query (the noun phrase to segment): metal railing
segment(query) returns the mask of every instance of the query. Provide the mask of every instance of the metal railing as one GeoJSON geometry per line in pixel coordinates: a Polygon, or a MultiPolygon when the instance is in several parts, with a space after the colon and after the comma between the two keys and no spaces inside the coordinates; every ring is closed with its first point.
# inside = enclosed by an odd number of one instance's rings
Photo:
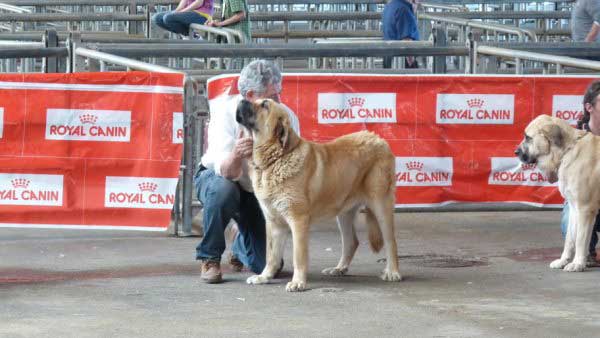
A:
{"type": "Polygon", "coordinates": [[[470,30],[465,28],[477,28],[496,33],[505,33],[509,35],[516,35],[519,42],[525,42],[527,37],[532,41],[537,42],[538,40],[537,36],[534,31],[517,27],[506,25],[496,24],[465,19],[458,17],[446,16],[442,16],[434,14],[424,13],[418,13],[418,20],[427,20],[449,24],[463,28],[463,32],[462,41],[466,41],[470,30]]]}
{"type": "MultiPolygon", "coordinates": [[[[557,74],[562,74],[565,66],[596,71],[600,71],[600,61],[587,60],[571,57],[525,51],[520,51],[497,47],[481,45],[474,46],[473,63],[474,61],[473,73],[477,73],[478,69],[477,64],[480,59],[478,55],[487,55],[497,57],[508,58],[514,60],[514,74],[523,74],[523,63],[525,60],[544,63],[544,74],[548,73],[550,69],[548,65],[552,64],[557,65],[555,69],[557,74]]],[[[493,69],[498,70],[492,64],[492,67],[488,66],[487,69],[493,69]]],[[[498,59],[494,59],[490,62],[497,63],[498,59]]]]}
{"type": "Polygon", "coordinates": [[[3,11],[15,13],[30,13],[33,12],[29,9],[11,5],[9,4],[4,3],[0,3],[0,11],[3,11]]]}

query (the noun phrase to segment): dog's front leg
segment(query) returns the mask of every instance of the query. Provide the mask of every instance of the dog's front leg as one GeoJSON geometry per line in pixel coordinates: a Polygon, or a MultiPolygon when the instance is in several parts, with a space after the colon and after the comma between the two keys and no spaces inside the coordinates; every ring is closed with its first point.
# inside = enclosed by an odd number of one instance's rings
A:
{"type": "Polygon", "coordinates": [[[267,242],[266,253],[266,265],[261,274],[252,276],[247,279],[247,284],[265,284],[275,277],[275,275],[281,264],[285,242],[287,235],[287,228],[271,220],[266,220],[266,238],[267,242]]]}
{"type": "Polygon", "coordinates": [[[589,245],[596,215],[598,210],[590,210],[587,208],[578,208],[577,219],[577,230],[575,244],[575,256],[572,262],[565,266],[564,270],[570,272],[580,272],[585,270],[587,257],[589,250],[589,245]]]}
{"type": "Polygon", "coordinates": [[[290,292],[302,291],[306,290],[307,282],[308,256],[308,246],[309,228],[308,219],[304,218],[295,219],[289,224],[292,230],[293,246],[293,257],[294,271],[292,281],[287,283],[286,290],[290,292]]]}

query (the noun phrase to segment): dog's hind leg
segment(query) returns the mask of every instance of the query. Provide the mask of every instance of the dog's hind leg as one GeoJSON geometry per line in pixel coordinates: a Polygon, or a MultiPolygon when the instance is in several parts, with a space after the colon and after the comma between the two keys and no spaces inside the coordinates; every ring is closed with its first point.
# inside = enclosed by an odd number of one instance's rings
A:
{"type": "Polygon", "coordinates": [[[570,272],[579,272],[584,271],[586,266],[587,256],[589,253],[589,245],[597,213],[597,209],[585,208],[578,208],[577,217],[577,231],[575,241],[575,256],[572,262],[568,264],[564,268],[564,270],[570,272]]]}
{"type": "Polygon", "coordinates": [[[383,237],[387,257],[386,262],[386,266],[380,278],[386,281],[398,281],[402,280],[398,265],[397,246],[395,238],[393,218],[394,216],[394,201],[393,197],[383,196],[385,197],[369,201],[368,206],[374,214],[381,229],[383,237]]]}
{"type": "Polygon", "coordinates": [[[577,234],[577,214],[578,208],[571,203],[569,204],[568,223],[567,231],[566,231],[564,244],[563,251],[560,258],[555,260],[550,263],[549,267],[553,269],[563,269],[569,262],[572,259],[575,252],[575,241],[577,234]]]}
{"type": "Polygon", "coordinates": [[[337,222],[341,237],[342,245],[342,253],[339,261],[336,267],[327,268],[321,271],[324,275],[339,276],[345,275],[356,251],[359,243],[356,234],[354,224],[355,216],[360,206],[356,206],[342,214],[338,215],[337,222]]]}

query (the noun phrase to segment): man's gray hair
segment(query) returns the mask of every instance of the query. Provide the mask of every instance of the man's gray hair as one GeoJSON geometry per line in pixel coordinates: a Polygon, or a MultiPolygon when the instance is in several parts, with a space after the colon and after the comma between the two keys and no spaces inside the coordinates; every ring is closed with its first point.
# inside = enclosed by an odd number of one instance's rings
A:
{"type": "Polygon", "coordinates": [[[265,93],[269,85],[275,85],[276,90],[280,91],[282,78],[281,73],[277,64],[269,60],[256,60],[251,62],[243,68],[240,74],[238,82],[238,89],[241,95],[245,97],[249,90],[259,94],[265,93]]]}

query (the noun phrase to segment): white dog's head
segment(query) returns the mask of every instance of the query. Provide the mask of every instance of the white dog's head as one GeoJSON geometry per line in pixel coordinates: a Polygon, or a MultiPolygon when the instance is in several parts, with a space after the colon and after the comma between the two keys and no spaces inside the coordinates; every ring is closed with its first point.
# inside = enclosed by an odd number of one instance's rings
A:
{"type": "Polygon", "coordinates": [[[522,162],[529,164],[538,164],[539,168],[547,175],[550,182],[554,182],[558,180],[557,172],[564,153],[565,145],[571,141],[574,129],[563,120],[547,115],[540,115],[530,122],[526,128],[524,138],[515,151],[515,153],[522,162]]]}

